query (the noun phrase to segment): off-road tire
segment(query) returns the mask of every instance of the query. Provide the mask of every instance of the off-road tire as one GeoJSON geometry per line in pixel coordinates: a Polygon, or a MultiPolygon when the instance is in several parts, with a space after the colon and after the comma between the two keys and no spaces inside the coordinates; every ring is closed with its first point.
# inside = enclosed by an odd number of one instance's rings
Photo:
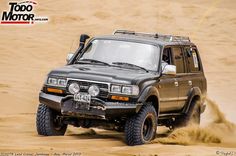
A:
{"type": "Polygon", "coordinates": [[[39,104],[37,112],[36,121],[36,123],[37,131],[39,135],[50,136],[60,136],[65,134],[67,127],[67,125],[60,122],[56,122],[56,117],[60,115],[60,113],[48,107],[47,105],[43,104],[39,104]]]}
{"type": "Polygon", "coordinates": [[[157,114],[155,108],[150,104],[145,104],[141,109],[138,114],[135,115],[130,118],[126,121],[125,128],[125,140],[127,144],[131,146],[144,144],[149,142],[155,138],[157,126],[157,114]]]}
{"type": "Polygon", "coordinates": [[[198,100],[193,100],[190,105],[190,108],[187,114],[181,117],[176,119],[174,126],[174,128],[178,128],[187,126],[191,124],[198,125],[200,125],[200,114],[201,116],[200,101],[198,100]]]}

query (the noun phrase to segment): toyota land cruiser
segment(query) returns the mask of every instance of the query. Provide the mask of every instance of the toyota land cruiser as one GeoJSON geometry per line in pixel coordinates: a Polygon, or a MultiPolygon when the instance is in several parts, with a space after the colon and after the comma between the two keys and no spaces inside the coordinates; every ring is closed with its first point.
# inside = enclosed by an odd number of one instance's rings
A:
{"type": "Polygon", "coordinates": [[[87,128],[94,127],[100,127],[120,131],[125,133],[125,140],[128,145],[138,145],[146,143],[154,139],[158,125],[162,125],[173,128],[184,126],[190,123],[200,124],[200,114],[205,110],[204,99],[206,92],[206,79],[204,74],[200,56],[196,45],[192,43],[188,37],[157,34],[142,33],[124,30],[117,30],[111,35],[94,37],[87,41],[90,37],[84,34],[80,36],[80,45],[76,52],[68,55],[66,65],[51,71],[48,75],[46,80],[39,95],[39,103],[36,120],[37,130],[39,135],[51,136],[64,135],[68,125],[87,128]]]}

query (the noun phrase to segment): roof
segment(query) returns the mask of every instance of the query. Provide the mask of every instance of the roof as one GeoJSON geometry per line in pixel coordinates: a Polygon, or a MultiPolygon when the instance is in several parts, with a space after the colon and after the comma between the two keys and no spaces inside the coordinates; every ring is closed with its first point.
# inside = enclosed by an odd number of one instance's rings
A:
{"type": "Polygon", "coordinates": [[[96,38],[105,39],[124,40],[129,41],[133,41],[147,43],[162,45],[164,46],[169,45],[195,45],[190,41],[189,37],[180,36],[166,35],[156,33],[150,34],[152,33],[143,33],[131,31],[123,30],[117,30],[112,34],[114,35],[107,35],[95,37],[96,38]]]}

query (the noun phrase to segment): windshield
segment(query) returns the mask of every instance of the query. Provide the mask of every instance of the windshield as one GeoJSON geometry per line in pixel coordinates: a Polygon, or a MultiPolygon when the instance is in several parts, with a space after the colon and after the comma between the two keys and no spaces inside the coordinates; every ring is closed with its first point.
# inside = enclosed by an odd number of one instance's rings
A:
{"type": "Polygon", "coordinates": [[[116,64],[117,65],[122,65],[126,63],[126,65],[130,65],[130,64],[141,67],[141,68],[154,71],[157,71],[159,62],[160,51],[160,47],[148,44],[147,44],[132,42],[125,41],[111,40],[95,40],[90,43],[89,47],[87,47],[83,55],[79,60],[95,60],[103,62],[112,65],[116,64]]]}

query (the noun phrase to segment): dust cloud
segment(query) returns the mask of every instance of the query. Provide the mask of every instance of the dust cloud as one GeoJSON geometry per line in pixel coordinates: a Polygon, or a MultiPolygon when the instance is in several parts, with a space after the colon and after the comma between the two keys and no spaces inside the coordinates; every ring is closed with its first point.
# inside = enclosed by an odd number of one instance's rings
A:
{"type": "Polygon", "coordinates": [[[172,132],[166,137],[158,138],[152,141],[152,143],[172,144],[189,145],[201,143],[207,143],[205,144],[216,143],[224,145],[235,146],[236,146],[236,125],[233,123],[227,120],[225,116],[221,111],[216,103],[212,100],[208,98],[206,100],[207,109],[202,119],[201,120],[201,124],[200,126],[196,125],[189,125],[189,126],[177,129],[172,132]]]}
{"type": "Polygon", "coordinates": [[[80,136],[95,135],[97,134],[95,130],[91,128],[90,129],[84,128],[80,128],[79,131],[77,127],[69,127],[71,128],[67,130],[66,135],[71,136],[75,135],[80,136]]]}

